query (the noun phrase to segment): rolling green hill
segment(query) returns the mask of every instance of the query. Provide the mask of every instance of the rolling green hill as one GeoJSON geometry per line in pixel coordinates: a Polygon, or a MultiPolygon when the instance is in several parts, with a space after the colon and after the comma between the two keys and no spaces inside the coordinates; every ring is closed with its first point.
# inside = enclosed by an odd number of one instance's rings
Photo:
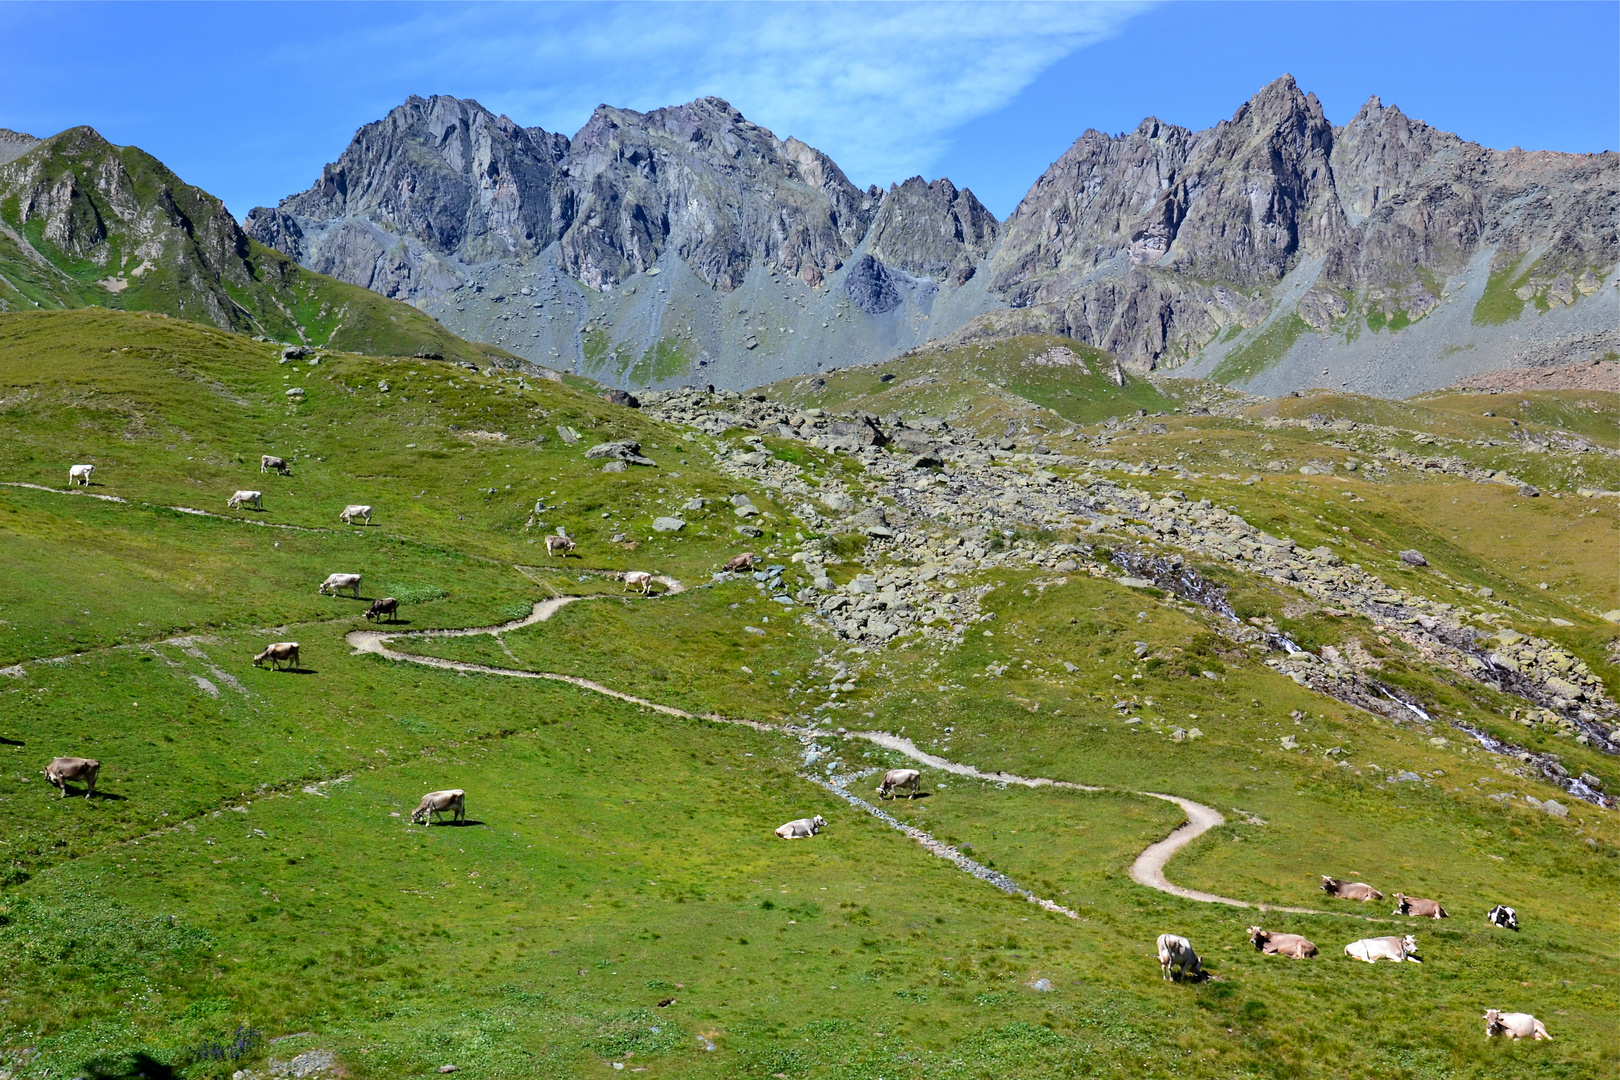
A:
{"type": "Polygon", "coordinates": [[[299,267],[295,261],[248,238],[218,199],[182,181],[158,160],[135,147],[115,147],[87,126],[64,131],[0,166],[0,312],[91,307],[161,314],[274,340],[391,356],[430,352],[483,363],[510,356],[501,349],[462,341],[425,313],[371,291],[299,267]]]}
{"type": "Polygon", "coordinates": [[[1289,400],[1253,408],[1199,384],[1114,383],[1087,352],[1085,375],[1030,365],[1043,341],[970,356],[978,383],[928,356],[753,398],[708,394],[620,409],[583,386],[354,351],[283,364],[279,347],[172,317],[83,309],[0,316],[0,1069],[18,1077],[266,1077],[292,1059],[354,1077],[468,1076],[891,1077],[1597,1077],[1615,1072],[1612,902],[1620,868],[1616,758],[1592,733],[1614,730],[1616,525],[1613,445],[1569,430],[1615,395],[1289,400]],[[1041,420],[1041,444],[917,469],[898,451],[831,452],[782,433],[771,409],[938,415],[998,437],[1010,418],[1041,420]],[[1565,709],[1480,680],[1417,616],[1512,641],[1537,641],[1585,696],[1565,709]],[[1137,883],[1132,863],[1185,819],[1162,794],[1193,801],[1223,818],[1167,862],[1168,882],[1270,909],[1193,900],[1137,883]],[[100,760],[96,798],[59,798],[40,773],[57,754],[100,760]],[[1351,939],[1412,932],[1424,963],[1367,966],[1343,955],[1351,939]],[[1208,982],[1162,982],[1153,941],[1184,933],[1204,957],[1208,982]],[[1556,1041],[1516,1044],[1481,1037],[1485,1007],[1536,1013],[1556,1041]],[[1244,933],[1253,923],[1310,936],[1321,955],[1301,962],[1259,954],[1244,933]],[[926,797],[873,811],[879,769],[918,763],[926,797]],[[409,824],[423,792],[464,788],[467,824],[409,824]],[[1365,907],[1325,897],[1319,874],[1372,882],[1388,899],[1365,907]],[[1452,918],[1418,921],[1391,914],[1395,889],[1443,901],[1452,918]],[[255,668],[250,658],[272,640],[301,643],[298,670],[255,668]],[[363,573],[360,601],[316,594],[330,572],[363,573]],[[828,824],[814,839],[778,841],[776,826],[819,813],[828,824]],[[587,450],[630,441],[655,465],[624,465],[587,450]],[[1283,540],[1300,556],[1294,580],[1261,567],[1283,540]],[[745,544],[762,557],[758,575],[716,573],[745,544]],[[399,598],[398,623],[367,623],[364,599],[399,598]],[[571,557],[547,556],[541,537],[563,526],[579,543],[571,557]],[[1518,909],[1520,933],[1485,925],[1495,903],[1518,909]],[[627,590],[624,570],[660,575],[650,599],[627,590]],[[262,490],[263,510],[225,508],[236,489],[262,490]],[[369,527],[337,522],[347,503],[373,506],[369,527]],[[262,453],[287,457],[291,476],[260,473],[262,453]],[[90,486],[67,488],[76,463],[95,464],[90,486]],[[1424,712],[1363,697],[1380,686],[1424,712]],[[515,623],[496,635],[421,635],[515,623]],[[534,604],[582,597],[533,622],[534,604]],[[395,633],[379,654],[356,631],[395,633]],[[1514,748],[1491,753],[1459,724],[1514,748]],[[1245,544],[1215,535],[1241,518],[1245,544]]]}

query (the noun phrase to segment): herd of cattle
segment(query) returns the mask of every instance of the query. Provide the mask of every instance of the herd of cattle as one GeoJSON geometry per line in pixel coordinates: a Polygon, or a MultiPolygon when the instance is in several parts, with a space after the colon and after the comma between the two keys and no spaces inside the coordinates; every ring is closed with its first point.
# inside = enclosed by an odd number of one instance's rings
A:
{"type": "MultiPolygon", "coordinates": [[[[1187,978],[1197,981],[1207,977],[1198,954],[1186,937],[1165,933],[1155,941],[1163,979],[1171,981],[1187,978]]],[[[1346,956],[1372,964],[1380,960],[1421,963],[1414,934],[1359,939],[1344,946],[1346,956]]],[[[69,782],[83,782],[87,799],[93,795],[101,763],[95,759],[57,757],[46,767],[45,776],[65,799],[69,782]]],[[[1489,1009],[1484,1014],[1487,1038],[1502,1034],[1514,1039],[1552,1039],[1544,1024],[1533,1015],[1489,1009]]],[[[1253,946],[1264,954],[1303,959],[1318,955],[1317,946],[1299,934],[1279,933],[1251,925],[1246,931],[1253,946]]],[[[425,794],[409,821],[426,825],[448,813],[456,823],[466,823],[465,790],[449,789],[425,794]]],[[[915,768],[888,769],[876,791],[880,798],[917,797],[921,773],[915,768]]],[[[1321,889],[1332,897],[1366,903],[1383,899],[1384,893],[1362,882],[1345,882],[1323,874],[1321,889]]],[[[300,645],[295,642],[272,643],[252,659],[253,666],[298,669],[300,645]]],[[[1440,902],[1396,893],[1393,914],[1438,919],[1450,917],[1440,902]]],[[[787,822],[774,831],[780,839],[812,838],[827,826],[824,818],[819,815],[787,822]]],[[[332,573],[318,588],[318,594],[336,596],[345,591],[358,600],[362,574],[332,573]]],[[[1519,930],[1514,908],[1496,905],[1485,916],[1490,926],[1519,930]]],[[[373,601],[363,616],[368,619],[396,618],[399,600],[389,597],[373,601]]],[[[624,587],[649,595],[655,578],[649,571],[628,571],[623,574],[624,587]]],[[[576,541],[565,535],[547,535],[544,540],[548,555],[566,555],[577,548],[576,541]]],[[[262,491],[239,490],[226,502],[229,508],[251,505],[262,510],[262,491]]],[[[359,518],[369,525],[373,507],[352,503],[339,516],[346,525],[359,518]]],[[[291,475],[286,460],[267,454],[261,457],[261,471],[291,475]]],[[[88,486],[94,465],[78,463],[70,468],[69,483],[88,486]]],[[[723,568],[729,573],[753,568],[756,559],[751,552],[731,558],[723,568]]]]}

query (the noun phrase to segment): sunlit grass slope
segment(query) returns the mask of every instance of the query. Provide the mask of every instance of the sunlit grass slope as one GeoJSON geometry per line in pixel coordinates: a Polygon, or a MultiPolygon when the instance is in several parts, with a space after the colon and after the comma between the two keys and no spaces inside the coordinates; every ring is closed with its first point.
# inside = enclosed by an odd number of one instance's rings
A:
{"type": "MultiPolygon", "coordinates": [[[[745,543],[786,563],[797,526],[777,500],[716,470],[710,439],[604,403],[583,387],[420,361],[337,354],[312,367],[244,338],[161,318],[74,311],[0,317],[0,481],[65,489],[68,464],[96,463],[95,483],[77,494],[0,486],[0,667],[0,765],[0,1068],[19,1077],[224,1077],[311,1049],[330,1050],[351,1078],[425,1076],[450,1063],[471,1077],[611,1076],[613,1063],[667,1077],[1597,1077],[1615,1072],[1612,908],[1619,838],[1613,813],[1575,802],[1563,819],[1488,797],[1513,789],[1558,791],[1502,772],[1502,759],[1312,694],[1215,633],[1208,614],[1084,573],[985,570],[962,575],[993,614],[954,649],[910,642],[858,655],[742,581],[710,577],[742,544],[724,496],[748,490],[768,535],[745,543]],[[678,719],[559,682],[456,673],[350,651],[364,602],[315,595],[331,571],[363,572],[362,597],[400,596],[400,631],[497,624],[558,593],[594,596],[502,637],[395,638],[396,650],[581,677],[692,712],[763,721],[810,714],[836,661],[859,668],[834,724],[899,732],[952,761],[1107,786],[1098,793],[1018,788],[925,770],[922,798],[892,811],[1081,916],[1054,915],[973,879],[806,779],[798,741],[716,721],[678,719]],[[1314,887],[1326,872],[1443,900],[1454,918],[1411,925],[1377,904],[1354,915],[1291,915],[1186,902],[1133,884],[1130,861],[1182,818],[1141,789],[1197,798],[1228,818],[1169,864],[1172,881],[1255,901],[1343,911],[1314,887]],[[1167,930],[1192,937],[1215,978],[1198,986],[1161,983],[1152,940],[1167,930]],[[1367,967],[1342,956],[1349,939],[1415,931],[1426,963],[1367,967]],[[99,758],[98,799],[59,799],[39,774],[57,753],[99,758]],[[1535,1011],[1557,1041],[1513,1046],[1481,1037],[1484,1007],[1535,1011]],[[1253,922],[1310,935],[1323,955],[1302,963],[1258,956],[1242,933],[1253,922]],[[409,827],[406,818],[426,790],[465,788],[469,825],[409,827]],[[613,474],[582,455],[592,443],[629,437],[659,464],[613,474]],[[629,599],[611,573],[641,567],[679,579],[686,592],[629,599]],[[248,662],[268,640],[300,641],[302,670],[275,673],[248,662]],[[820,813],[830,824],[817,839],[783,843],[771,831],[785,820],[820,813]],[[537,538],[561,524],[581,540],[577,558],[548,558],[537,538]],[[1498,901],[1519,909],[1520,934],[1487,928],[1482,913],[1498,901]],[[375,507],[371,527],[342,528],[335,517],[351,501],[375,507]],[[225,510],[235,488],[263,489],[264,512],[225,510]],[[258,473],[263,452],[292,460],[291,478],[258,473]],[[649,528],[666,512],[688,519],[675,534],[649,528]]],[[[1408,483],[1273,474],[1251,484],[1214,479],[1175,484],[1238,509],[1259,527],[1335,548],[1402,586],[1458,591],[1488,579],[1514,619],[1532,616],[1610,680],[1601,557],[1615,526],[1583,502],[1416,476],[1408,483]],[[1555,528],[1576,553],[1546,591],[1528,538],[1555,528]],[[1403,546],[1420,546],[1445,576],[1397,578],[1403,546]]],[[[1305,645],[1366,649],[1391,685],[1620,785],[1612,758],[1512,723],[1505,699],[1462,682],[1357,616],[1302,610],[1284,590],[1207,565],[1245,619],[1272,620],[1305,645]]],[[[1326,434],[1181,415],[1132,455],[1336,454],[1326,434]]],[[[822,739],[846,771],[902,763],[866,742],[822,739]]],[[[845,467],[804,451],[814,471],[845,467]]]]}

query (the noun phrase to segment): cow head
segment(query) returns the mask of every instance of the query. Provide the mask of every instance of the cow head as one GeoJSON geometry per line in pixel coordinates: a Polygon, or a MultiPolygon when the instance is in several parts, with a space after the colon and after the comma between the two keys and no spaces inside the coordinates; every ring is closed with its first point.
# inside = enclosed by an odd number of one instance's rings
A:
{"type": "Polygon", "coordinates": [[[827,823],[823,817],[819,815],[815,815],[812,820],[812,825],[814,829],[818,831],[826,826],[827,823]]]}
{"type": "Polygon", "coordinates": [[[1407,953],[1416,953],[1418,948],[1415,935],[1409,934],[1404,936],[1403,941],[1403,947],[1407,953]]]}
{"type": "Polygon", "coordinates": [[[1501,1015],[1500,1011],[1494,1008],[1486,1010],[1482,1017],[1486,1024],[1488,1035],[1503,1026],[1500,1019],[1501,1015]]]}
{"type": "Polygon", "coordinates": [[[1395,914],[1409,914],[1411,906],[1410,901],[1402,892],[1398,892],[1393,895],[1397,902],[1397,905],[1393,912],[1395,914]]]}
{"type": "Polygon", "coordinates": [[[1339,887],[1341,883],[1336,879],[1323,874],[1322,879],[1321,889],[1330,894],[1337,894],[1339,887]]]}
{"type": "Polygon", "coordinates": [[[1247,927],[1246,931],[1249,935],[1252,943],[1257,949],[1263,948],[1265,943],[1270,940],[1270,933],[1257,926],[1247,927]]]}

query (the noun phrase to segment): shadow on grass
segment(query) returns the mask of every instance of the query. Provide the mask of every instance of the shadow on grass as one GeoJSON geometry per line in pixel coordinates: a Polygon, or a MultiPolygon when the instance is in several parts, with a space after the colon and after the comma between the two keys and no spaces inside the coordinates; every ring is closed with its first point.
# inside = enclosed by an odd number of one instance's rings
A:
{"type": "Polygon", "coordinates": [[[25,741],[12,739],[4,736],[0,736],[0,745],[18,746],[19,747],[26,745],[25,741]]]}
{"type": "Polygon", "coordinates": [[[85,1075],[88,1080],[134,1080],[139,1077],[148,1080],[179,1080],[182,1074],[169,1065],[158,1061],[143,1053],[137,1053],[131,1058],[128,1066],[91,1066],[85,1075]]]}

